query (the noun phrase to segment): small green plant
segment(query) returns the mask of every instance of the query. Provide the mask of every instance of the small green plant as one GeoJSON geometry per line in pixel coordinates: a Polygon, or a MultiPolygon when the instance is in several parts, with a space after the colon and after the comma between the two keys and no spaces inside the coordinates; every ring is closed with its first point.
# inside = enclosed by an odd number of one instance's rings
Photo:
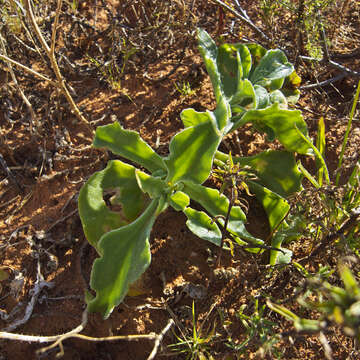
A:
{"type": "Polygon", "coordinates": [[[213,356],[210,353],[209,347],[213,342],[216,337],[215,330],[215,324],[208,334],[207,333],[204,337],[203,333],[202,324],[198,329],[195,313],[195,305],[193,301],[192,306],[192,322],[193,326],[192,331],[192,335],[188,336],[183,333],[179,336],[175,334],[176,339],[177,338],[178,342],[169,346],[169,348],[177,354],[182,354],[186,360],[214,360],[213,356]]]}
{"type": "Polygon", "coordinates": [[[174,85],[176,89],[182,96],[187,97],[185,96],[190,96],[194,95],[196,91],[192,89],[190,83],[185,81],[180,84],[179,85],[176,81],[174,84],[174,85]]]}
{"type": "MultiPolygon", "coordinates": [[[[295,85],[298,79],[291,64],[280,50],[267,50],[256,44],[223,44],[218,47],[207,33],[200,29],[198,33],[199,49],[207,68],[214,90],[217,106],[214,111],[198,112],[190,108],[180,114],[185,128],[172,138],[169,145],[169,155],[165,157],[159,155],[134,131],[126,130],[116,123],[97,128],[93,145],[97,148],[106,148],[137,166],[118,160],[111,160],[105,169],[92,175],[80,191],[79,200],[79,212],[86,238],[97,251],[100,257],[95,260],[91,275],[90,285],[96,292],[96,297],[88,301],[88,310],[101,312],[105,318],[124,299],[130,285],[140,277],[150,264],[151,258],[149,240],[152,227],[158,215],[170,206],[186,215],[188,228],[197,236],[218,246],[222,245],[224,227],[232,241],[255,253],[266,247],[263,240],[250,235],[245,228],[246,216],[240,206],[230,206],[229,199],[217,190],[203,185],[211,174],[214,162],[218,168],[226,168],[230,156],[218,151],[218,147],[226,134],[248,123],[260,132],[265,132],[270,140],[276,139],[285,147],[283,151],[267,151],[251,157],[232,157],[233,166],[249,170],[246,183],[250,190],[263,205],[268,216],[271,229],[275,231],[282,223],[290,207],[285,198],[300,189],[302,176],[296,165],[294,153],[312,154],[312,148],[307,133],[307,128],[300,111],[287,109],[289,103],[297,100],[299,93],[295,85]],[[190,199],[203,209],[197,210],[190,206],[190,199]],[[110,196],[105,202],[104,193],[110,196]]],[[[270,253],[279,253],[282,241],[277,240],[270,253]]]]}
{"type": "Polygon", "coordinates": [[[268,300],[267,304],[271,310],[275,311],[289,320],[292,321],[297,331],[313,332],[317,333],[325,329],[327,325],[334,323],[342,327],[346,334],[360,340],[360,288],[354,276],[349,268],[342,263],[339,267],[339,275],[345,287],[340,287],[332,285],[321,276],[307,277],[308,289],[303,296],[299,298],[299,302],[303,307],[320,312],[321,318],[316,320],[301,318],[285,307],[281,305],[275,304],[268,300]],[[315,296],[319,300],[313,300],[315,296]],[[310,301],[310,294],[312,299],[310,301]]]}
{"type": "Polygon", "coordinates": [[[245,311],[248,305],[244,304],[241,306],[237,316],[241,322],[245,329],[246,339],[240,343],[235,343],[233,339],[230,338],[227,345],[239,355],[246,353],[246,349],[252,344],[258,348],[257,353],[259,355],[263,358],[267,355],[271,356],[274,358],[280,359],[282,355],[280,351],[273,346],[280,340],[280,338],[277,333],[277,329],[278,325],[274,322],[267,319],[266,318],[264,313],[266,308],[266,304],[260,305],[258,298],[254,298],[254,312],[250,315],[246,315],[245,311]]]}

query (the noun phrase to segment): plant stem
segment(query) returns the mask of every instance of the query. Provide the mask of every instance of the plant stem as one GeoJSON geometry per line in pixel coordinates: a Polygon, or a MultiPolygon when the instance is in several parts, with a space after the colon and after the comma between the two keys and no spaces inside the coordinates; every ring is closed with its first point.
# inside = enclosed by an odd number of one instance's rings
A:
{"type": "MultiPolygon", "coordinates": [[[[343,158],[347,143],[349,134],[351,128],[352,120],[353,119],[357,103],[359,98],[360,90],[360,80],[359,80],[356,92],[353,103],[348,122],[347,127],[342,145],[342,147],[337,168],[340,169],[342,165],[343,158]]],[[[338,186],[340,178],[341,172],[342,171],[338,171],[336,176],[336,180],[335,185],[338,186]]]]}

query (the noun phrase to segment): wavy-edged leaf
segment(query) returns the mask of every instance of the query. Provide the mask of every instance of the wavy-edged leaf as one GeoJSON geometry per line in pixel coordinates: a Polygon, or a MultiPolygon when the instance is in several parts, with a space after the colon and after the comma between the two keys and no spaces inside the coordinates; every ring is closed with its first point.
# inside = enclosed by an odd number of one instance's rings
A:
{"type": "Polygon", "coordinates": [[[138,170],[136,170],[136,178],[139,186],[141,190],[145,193],[149,194],[149,195],[152,199],[160,197],[160,196],[165,194],[165,193],[170,191],[170,188],[165,181],[160,179],[161,178],[154,177],[138,170]]]}
{"type": "Polygon", "coordinates": [[[143,274],[150,264],[151,259],[151,255],[149,243],[149,236],[154,222],[158,213],[158,200],[153,200],[143,214],[132,223],[107,233],[100,240],[98,246],[101,257],[95,260],[92,270],[90,282],[91,288],[96,291],[96,297],[88,303],[88,310],[91,312],[100,312],[105,319],[110,315],[114,307],[120,304],[126,295],[130,284],[134,282],[143,274]]]}
{"type": "Polygon", "coordinates": [[[185,128],[195,126],[201,123],[206,123],[204,122],[212,121],[211,119],[212,113],[208,111],[204,112],[199,112],[197,111],[192,108],[188,108],[188,109],[183,110],[180,115],[180,117],[182,121],[185,128]]]}
{"type": "Polygon", "coordinates": [[[294,70],[293,65],[289,63],[286,56],[282,51],[277,49],[278,50],[268,50],[265,55],[261,58],[260,62],[254,70],[250,77],[251,82],[262,86],[271,88],[271,90],[279,89],[283,84],[284,78],[290,75],[294,70]]]}
{"type": "Polygon", "coordinates": [[[144,167],[152,173],[161,169],[166,170],[166,168],[162,158],[143,140],[139,136],[138,132],[130,130],[124,130],[118,122],[114,122],[113,124],[97,127],[95,137],[93,143],[94,147],[98,148],[105,147],[112,151],[113,153],[135,162],[144,167]]]}
{"type": "Polygon", "coordinates": [[[255,127],[261,131],[266,131],[267,126],[273,131],[276,137],[288,151],[297,152],[301,154],[313,154],[312,148],[309,146],[310,138],[307,142],[304,138],[308,138],[308,133],[307,126],[302,116],[301,111],[297,110],[286,110],[280,109],[279,104],[276,103],[271,106],[261,110],[250,110],[244,114],[240,121],[242,125],[249,122],[253,123],[255,127]],[[301,132],[302,136],[297,131],[301,132]]]}
{"type": "Polygon", "coordinates": [[[169,204],[177,211],[184,211],[185,208],[190,204],[190,200],[189,196],[185,193],[181,191],[177,191],[169,197],[169,204]]]}
{"type": "Polygon", "coordinates": [[[168,169],[168,175],[165,182],[174,184],[182,180],[189,180],[198,183],[203,183],[208,177],[211,170],[213,158],[219,144],[222,138],[221,133],[216,129],[215,116],[212,120],[205,123],[201,123],[195,126],[185,129],[174,136],[171,141],[169,146],[170,150],[170,155],[164,161],[168,169]]]}
{"type": "Polygon", "coordinates": [[[79,212],[85,235],[91,245],[98,249],[97,245],[102,235],[109,231],[125,225],[134,220],[144,208],[146,200],[144,195],[140,189],[136,180],[134,167],[118,160],[110,161],[105,169],[92,175],[80,191],[78,202],[79,212]],[[103,199],[104,190],[111,190],[115,191],[115,198],[116,204],[122,206],[122,210],[116,212],[109,209],[103,199]]]}
{"type": "Polygon", "coordinates": [[[188,219],[186,223],[188,227],[195,235],[216,245],[219,246],[221,245],[221,240],[222,236],[221,232],[215,222],[212,222],[212,219],[204,212],[195,210],[189,207],[187,207],[184,212],[188,219]]]}
{"type": "Polygon", "coordinates": [[[197,30],[199,51],[202,56],[213,87],[214,92],[217,103],[223,95],[222,90],[220,74],[218,68],[217,63],[218,49],[215,43],[210,36],[204,29],[198,28],[197,30]]]}

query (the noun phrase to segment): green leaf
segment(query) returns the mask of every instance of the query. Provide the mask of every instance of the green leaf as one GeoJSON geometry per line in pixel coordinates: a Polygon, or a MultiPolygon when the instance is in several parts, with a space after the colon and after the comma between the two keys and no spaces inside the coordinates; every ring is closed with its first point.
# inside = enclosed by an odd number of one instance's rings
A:
{"type": "Polygon", "coordinates": [[[239,81],[241,76],[239,72],[240,64],[240,57],[238,52],[236,48],[228,44],[223,44],[218,48],[217,61],[217,66],[220,73],[221,82],[224,94],[229,100],[236,93],[237,89],[237,85],[239,81]]]}
{"type": "Polygon", "coordinates": [[[251,54],[252,60],[252,72],[254,71],[255,67],[259,64],[260,60],[264,57],[267,51],[265,48],[258,44],[254,43],[250,44],[246,44],[247,47],[251,54]]]}
{"type": "Polygon", "coordinates": [[[153,200],[144,213],[131,224],[109,232],[100,239],[98,246],[101,257],[95,260],[91,274],[90,285],[96,292],[96,297],[88,303],[88,310],[91,312],[100,312],[105,319],[110,315],[114,307],[121,303],[126,295],[130,284],[136,281],[142,275],[149,265],[151,260],[149,241],[150,232],[158,212],[157,211],[159,200],[153,200]]]}
{"type": "Polygon", "coordinates": [[[270,101],[273,105],[273,103],[278,103],[280,108],[286,110],[288,107],[287,99],[286,98],[282,91],[278,90],[277,90],[270,92],[270,101]]]}
{"type": "Polygon", "coordinates": [[[264,56],[261,59],[258,65],[253,72],[250,77],[251,83],[260,85],[264,87],[271,87],[271,91],[277,89],[281,87],[283,83],[283,79],[288,76],[292,73],[294,69],[291,63],[289,63],[284,53],[280,50],[268,50],[264,56]],[[280,82],[277,80],[282,80],[280,82]]]}
{"type": "Polygon", "coordinates": [[[167,170],[162,158],[143,140],[139,136],[138,132],[129,130],[124,130],[118,122],[114,123],[109,125],[101,126],[96,129],[96,134],[93,143],[94,147],[97,148],[105,147],[112,151],[113,153],[135,162],[144,167],[151,172],[154,172],[161,169],[167,170]]]}
{"type": "Polygon", "coordinates": [[[214,92],[217,103],[223,95],[220,75],[217,64],[218,49],[215,43],[206,31],[198,27],[197,31],[198,37],[199,51],[202,56],[213,87],[214,92]]]}
{"type": "Polygon", "coordinates": [[[213,120],[210,118],[214,115],[212,113],[208,111],[204,112],[198,112],[192,108],[188,108],[188,109],[183,110],[180,115],[182,121],[185,128],[186,128],[198,125],[198,124],[205,123],[213,120]]]}
{"type": "Polygon", "coordinates": [[[288,203],[284,198],[268,189],[257,183],[252,181],[248,181],[248,185],[251,192],[255,194],[256,198],[260,201],[268,217],[270,228],[272,230],[276,229],[276,228],[284,218],[288,212],[290,207],[288,203]]]}
{"type": "Polygon", "coordinates": [[[252,59],[251,54],[247,46],[243,44],[234,44],[233,46],[236,48],[240,56],[240,64],[239,69],[240,67],[239,74],[241,79],[248,78],[252,65],[252,59]]]}
{"type": "MultiPolygon", "coordinates": [[[[184,186],[183,191],[189,195],[191,199],[197,202],[212,216],[221,216],[223,217],[218,219],[219,223],[224,224],[224,219],[228,213],[229,201],[225,195],[221,194],[218,190],[199,185],[189,181],[184,181],[184,186]]],[[[263,241],[252,236],[246,229],[244,224],[246,220],[246,216],[245,215],[239,206],[233,206],[231,210],[227,230],[233,234],[254,244],[263,244],[263,241]]]]}
{"type": "Polygon", "coordinates": [[[170,150],[170,154],[166,160],[164,160],[168,170],[168,175],[165,182],[174,184],[182,180],[189,180],[198,183],[204,182],[209,176],[212,165],[213,157],[222,138],[221,134],[216,128],[215,120],[213,117],[211,122],[201,123],[195,126],[187,128],[174,136],[171,141],[169,146],[170,150]]]}
{"type": "Polygon", "coordinates": [[[255,85],[254,87],[256,98],[255,108],[257,109],[261,109],[265,108],[270,104],[270,100],[269,95],[266,89],[263,87],[259,85],[255,85]]]}
{"type": "Polygon", "coordinates": [[[239,82],[237,92],[232,98],[230,102],[232,109],[233,113],[237,113],[236,108],[239,106],[243,108],[245,107],[247,108],[251,106],[254,107],[256,103],[256,95],[255,90],[253,86],[249,80],[245,79],[245,80],[239,82]]]}
{"type": "MultiPolygon", "coordinates": [[[[324,119],[322,116],[319,120],[318,125],[317,137],[316,146],[319,152],[324,159],[325,156],[325,148],[326,144],[325,135],[325,124],[324,119]]],[[[324,167],[322,162],[317,159],[316,160],[316,165],[318,169],[318,182],[320,186],[322,186],[324,173],[324,167]]]]}
{"type": "Polygon", "coordinates": [[[196,235],[202,239],[209,241],[218,246],[220,246],[222,236],[221,232],[215,222],[212,222],[212,219],[204,212],[195,210],[189,207],[187,207],[184,212],[188,219],[186,224],[191,231],[196,235]]]}
{"type": "Polygon", "coordinates": [[[136,177],[138,184],[140,188],[144,193],[148,193],[151,198],[157,198],[165,194],[170,191],[170,188],[165,181],[147,174],[138,170],[136,170],[136,177]]]}
{"type": "Polygon", "coordinates": [[[260,181],[264,186],[283,197],[286,197],[301,189],[302,175],[297,166],[294,154],[286,151],[279,151],[269,150],[250,157],[233,157],[234,162],[239,162],[243,166],[248,165],[254,170],[260,181]]]}
{"type": "Polygon", "coordinates": [[[181,191],[176,191],[175,193],[170,196],[169,203],[176,211],[184,211],[185,208],[189,205],[190,201],[190,200],[189,196],[185,193],[181,191]]]}
{"type": "Polygon", "coordinates": [[[105,169],[92,175],[82,188],[81,188],[78,201],[79,212],[85,235],[90,244],[98,250],[98,242],[102,235],[109,231],[125,225],[132,221],[138,216],[145,206],[146,198],[140,189],[136,180],[135,171],[135,167],[117,160],[110,161],[105,169]],[[122,211],[112,211],[107,207],[103,197],[105,190],[111,190],[115,191],[115,199],[118,205],[122,205],[122,211]]]}
{"type": "Polygon", "coordinates": [[[280,109],[279,104],[276,103],[271,106],[261,110],[250,110],[244,114],[241,120],[241,124],[243,125],[248,122],[253,123],[255,127],[261,131],[264,131],[268,127],[273,131],[276,137],[284,146],[289,151],[297,152],[301,154],[313,154],[312,150],[308,143],[310,140],[309,138],[307,142],[304,138],[308,138],[308,133],[306,124],[302,117],[301,111],[295,110],[286,110],[280,109]],[[302,133],[303,137],[298,133],[298,129],[302,133]]]}

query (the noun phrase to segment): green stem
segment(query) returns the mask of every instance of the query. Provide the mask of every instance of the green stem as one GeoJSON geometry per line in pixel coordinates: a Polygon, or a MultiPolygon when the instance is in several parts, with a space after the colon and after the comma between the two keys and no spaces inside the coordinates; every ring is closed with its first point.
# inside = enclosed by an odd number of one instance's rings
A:
{"type": "Polygon", "coordinates": [[[357,88],[352,107],[350,114],[348,123],[346,131],[343,142],[338,164],[338,170],[336,177],[336,183],[335,181],[336,186],[338,186],[341,174],[340,169],[342,165],[343,158],[347,143],[349,134],[351,128],[352,120],[354,115],[360,92],[360,80],[359,80],[357,88]]]}

